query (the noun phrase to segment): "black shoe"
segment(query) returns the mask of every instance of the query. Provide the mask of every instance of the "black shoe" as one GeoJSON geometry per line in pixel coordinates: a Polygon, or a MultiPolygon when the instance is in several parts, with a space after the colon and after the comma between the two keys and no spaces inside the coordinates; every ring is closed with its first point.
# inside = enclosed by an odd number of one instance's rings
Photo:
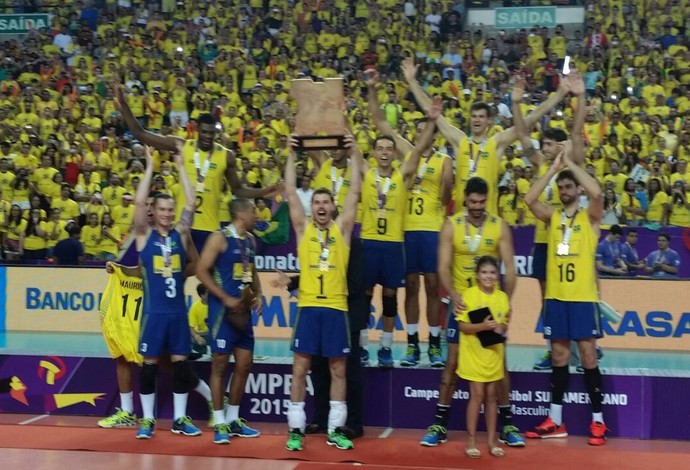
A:
{"type": "Polygon", "coordinates": [[[306,426],[305,430],[305,434],[325,434],[327,430],[326,427],[317,423],[311,423],[306,426]]]}
{"type": "Polygon", "coordinates": [[[195,361],[199,359],[203,356],[203,354],[195,352],[189,353],[188,360],[193,361],[195,361]]]}
{"type": "Polygon", "coordinates": [[[363,436],[363,429],[361,428],[354,428],[346,425],[339,428],[338,429],[350,440],[358,438],[363,436]]]}

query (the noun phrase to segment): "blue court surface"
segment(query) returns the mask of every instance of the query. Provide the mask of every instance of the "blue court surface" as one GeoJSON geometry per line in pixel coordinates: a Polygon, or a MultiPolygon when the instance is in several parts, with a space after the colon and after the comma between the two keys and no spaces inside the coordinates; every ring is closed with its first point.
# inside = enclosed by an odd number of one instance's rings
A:
{"type": "MultiPolygon", "coordinates": [[[[64,333],[0,332],[0,355],[57,355],[87,357],[110,357],[101,334],[88,333],[64,333]]],[[[605,374],[645,376],[676,377],[690,377],[690,353],[608,349],[604,348],[604,357],[599,365],[605,374]]],[[[256,341],[255,362],[282,364],[291,363],[292,357],[287,340],[261,339],[256,341]]],[[[546,348],[509,345],[507,354],[509,370],[519,372],[531,371],[533,364],[541,358],[546,348]]],[[[396,343],[393,347],[393,356],[397,361],[404,355],[406,344],[396,343]]],[[[370,357],[370,366],[376,366],[376,352],[379,346],[373,342],[368,346],[370,357]]],[[[419,368],[429,368],[428,358],[426,354],[427,345],[421,344],[422,356],[419,368]]],[[[204,356],[200,361],[208,361],[210,357],[204,356]]]]}

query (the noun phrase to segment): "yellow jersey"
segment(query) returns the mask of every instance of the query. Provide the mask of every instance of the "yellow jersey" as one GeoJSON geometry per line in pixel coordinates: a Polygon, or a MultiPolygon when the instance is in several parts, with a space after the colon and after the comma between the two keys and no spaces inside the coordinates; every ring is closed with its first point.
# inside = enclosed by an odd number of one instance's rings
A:
{"type": "Polygon", "coordinates": [[[309,222],[305,229],[304,233],[298,247],[298,257],[300,264],[300,293],[298,303],[298,307],[324,307],[344,311],[348,310],[347,295],[348,297],[347,274],[350,247],[346,245],[339,227],[333,222],[328,229],[322,230],[317,228],[313,222],[309,222]],[[320,269],[327,262],[328,268],[320,269]]]}
{"type": "Polygon", "coordinates": [[[649,222],[661,224],[664,215],[665,209],[665,205],[670,203],[670,199],[668,195],[662,191],[658,191],[649,202],[647,211],[646,216],[646,220],[649,222]]]}
{"type": "MultiPolygon", "coordinates": [[[[412,188],[408,190],[407,199],[407,210],[404,221],[404,231],[421,231],[440,232],[444,218],[444,207],[441,201],[441,188],[444,162],[449,156],[439,152],[435,152],[427,157],[420,159],[413,183],[412,188]]],[[[405,157],[407,161],[410,157],[410,153],[405,157]]]]}
{"type": "Polygon", "coordinates": [[[598,241],[598,237],[593,228],[587,210],[578,210],[573,218],[565,217],[565,210],[554,210],[548,228],[548,242],[545,298],[574,302],[598,302],[597,278],[595,270],[595,258],[598,241]],[[568,244],[567,254],[558,255],[558,247],[563,241],[569,228],[571,235],[568,244]]]}
{"type": "MultiPolygon", "coordinates": [[[[504,376],[504,344],[501,343],[484,348],[476,334],[468,334],[460,332],[458,365],[456,371],[457,375],[463,379],[475,382],[491,382],[501,380],[504,376]]],[[[510,311],[510,306],[507,294],[497,288],[490,294],[485,293],[477,286],[473,286],[463,292],[463,299],[467,308],[456,315],[457,322],[471,323],[468,312],[487,307],[491,311],[492,318],[499,324],[507,324],[510,311]]]]}
{"type": "Polygon", "coordinates": [[[402,174],[394,168],[390,177],[383,177],[379,175],[377,168],[372,168],[364,175],[361,199],[362,213],[362,220],[361,239],[395,242],[404,242],[403,224],[405,215],[407,192],[402,174]]]}
{"type": "MultiPolygon", "coordinates": [[[[196,192],[196,210],[192,229],[203,231],[214,231],[220,229],[220,206],[223,195],[223,187],[227,165],[227,149],[216,142],[211,152],[200,151],[197,147],[197,139],[186,140],[183,150],[185,169],[196,192]]],[[[185,203],[184,192],[181,191],[177,207],[177,220],[181,214],[185,203]]]]}
{"type": "Polygon", "coordinates": [[[469,137],[464,139],[459,143],[458,154],[456,158],[455,193],[455,206],[458,211],[464,206],[464,191],[467,181],[472,177],[479,177],[487,181],[488,189],[487,211],[494,214],[498,213],[498,184],[501,167],[501,163],[498,157],[497,141],[493,137],[477,143],[469,137]]]}
{"type": "MultiPolygon", "coordinates": [[[[558,207],[562,206],[558,192],[558,187],[556,183],[556,177],[555,175],[539,197],[538,200],[553,207],[558,207]]],[[[543,244],[548,242],[548,233],[546,223],[540,220],[535,218],[536,223],[535,228],[535,237],[534,242],[543,244]]],[[[539,177],[543,176],[548,171],[549,165],[547,164],[542,164],[539,169],[539,177]]]]}
{"type": "Polygon", "coordinates": [[[100,316],[104,338],[112,358],[124,357],[128,362],[140,364],[144,361],[138,352],[138,343],[143,290],[142,279],[125,275],[119,266],[114,266],[114,273],[109,276],[108,283],[102,295],[100,306],[100,316]]]}
{"type": "MultiPolygon", "coordinates": [[[[47,242],[45,238],[35,234],[25,235],[23,247],[26,250],[41,250],[47,248],[47,242]]],[[[47,222],[39,222],[38,226],[41,230],[46,231],[48,227],[47,222]]]]}
{"type": "Polygon", "coordinates": [[[462,293],[475,284],[475,277],[476,259],[487,254],[499,259],[499,245],[502,234],[503,220],[497,216],[487,213],[483,223],[479,228],[468,222],[465,210],[457,213],[451,217],[453,228],[453,249],[452,272],[454,288],[457,292],[462,293]]]}
{"type": "MultiPolygon", "coordinates": [[[[338,168],[333,165],[333,160],[329,158],[322,164],[313,180],[312,185],[313,189],[325,188],[331,191],[334,197],[338,213],[342,215],[346,197],[349,192],[351,177],[351,168],[348,161],[346,168],[338,168]]],[[[361,222],[362,215],[361,204],[358,204],[358,209],[356,218],[356,222],[361,222]]]]}
{"type": "Polygon", "coordinates": [[[188,316],[189,326],[199,333],[208,333],[209,329],[207,324],[208,312],[208,304],[198,300],[192,304],[188,312],[188,316]]]}

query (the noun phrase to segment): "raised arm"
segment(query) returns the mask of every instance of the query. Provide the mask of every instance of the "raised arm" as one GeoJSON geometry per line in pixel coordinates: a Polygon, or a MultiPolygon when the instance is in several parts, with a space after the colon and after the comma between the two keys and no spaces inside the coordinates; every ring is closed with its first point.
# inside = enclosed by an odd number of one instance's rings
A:
{"type": "Polygon", "coordinates": [[[295,167],[295,149],[300,143],[291,135],[290,146],[290,150],[288,154],[285,172],[285,186],[291,222],[297,236],[300,241],[304,231],[307,219],[303,206],[297,194],[297,179],[295,167]]]}
{"type": "Polygon", "coordinates": [[[239,197],[250,199],[254,199],[260,197],[269,197],[273,195],[281,193],[283,190],[283,183],[281,182],[275,184],[264,188],[252,188],[245,185],[240,178],[237,167],[237,161],[235,153],[228,149],[226,157],[226,178],[234,194],[239,197]]]}
{"type": "Polygon", "coordinates": [[[545,160],[544,156],[539,150],[534,149],[528,128],[524,120],[522,113],[522,109],[520,105],[525,91],[525,82],[524,78],[520,77],[516,79],[511,96],[512,102],[513,122],[517,137],[521,144],[524,156],[527,157],[534,167],[538,169],[545,160]]]}
{"type": "Polygon", "coordinates": [[[196,194],[185,168],[183,157],[183,142],[178,141],[174,152],[172,152],[174,160],[178,168],[178,175],[185,198],[185,205],[181,214],[179,222],[176,227],[181,233],[187,231],[192,227],[196,208],[196,194]]]}
{"type": "Polygon", "coordinates": [[[135,208],[133,220],[134,232],[138,239],[140,235],[147,235],[150,229],[147,201],[153,175],[153,166],[154,166],[151,147],[145,145],[146,165],[142,179],[141,179],[135,195],[135,208]]]}
{"type": "Polygon", "coordinates": [[[564,149],[563,156],[563,160],[566,166],[573,174],[577,179],[579,183],[585,190],[589,197],[590,201],[587,211],[590,219],[593,223],[599,223],[603,215],[603,208],[602,191],[598,181],[588,174],[584,168],[574,161],[572,155],[577,152],[572,143],[567,141],[560,144],[564,149]]]}
{"type": "Polygon", "coordinates": [[[562,79],[566,81],[567,88],[577,97],[577,106],[575,112],[573,127],[571,131],[571,140],[573,144],[574,152],[572,156],[572,160],[579,165],[584,165],[585,161],[584,140],[583,131],[585,119],[587,111],[587,106],[585,94],[585,85],[582,77],[578,72],[574,72],[562,79]]]}
{"type": "Polygon", "coordinates": [[[553,214],[553,207],[540,201],[539,197],[551,182],[552,178],[566,166],[561,152],[556,158],[553,163],[549,168],[547,172],[534,183],[524,197],[525,202],[538,220],[548,222],[553,214]]]}
{"type": "Polygon", "coordinates": [[[379,73],[375,70],[370,70],[366,72],[367,78],[366,82],[368,90],[368,107],[374,121],[376,127],[380,133],[391,136],[395,139],[396,149],[399,155],[403,157],[413,150],[413,145],[397,133],[385,118],[384,114],[381,109],[376,88],[379,81],[379,73]]]}
{"type": "Polygon", "coordinates": [[[412,151],[409,158],[403,164],[401,168],[406,187],[409,188],[414,180],[421,156],[426,150],[432,146],[436,125],[442,110],[442,101],[440,97],[435,97],[427,113],[428,121],[421,134],[417,140],[417,144],[412,151]]]}
{"type": "Polygon", "coordinates": [[[349,245],[350,239],[355,222],[362,186],[362,173],[360,168],[363,158],[359,155],[360,151],[353,135],[348,133],[345,137],[345,146],[350,155],[350,162],[351,166],[349,191],[344,202],[343,213],[340,217],[340,226],[343,236],[349,245]]]}
{"type": "MultiPolygon", "coordinates": [[[[416,77],[418,68],[414,63],[412,59],[405,59],[402,64],[402,70],[405,78],[419,106],[427,113],[432,103],[431,98],[427,95],[418,82],[416,77]]],[[[442,115],[437,119],[437,125],[441,133],[456,151],[460,142],[468,136],[460,129],[451,125],[442,115]]]]}
{"type": "MultiPolygon", "coordinates": [[[[538,107],[524,118],[525,125],[527,129],[532,128],[541,118],[555,107],[559,103],[560,103],[569,91],[566,87],[564,82],[562,80],[558,90],[554,93],[538,107]]],[[[514,126],[504,131],[503,131],[496,135],[497,144],[499,148],[509,145],[517,139],[517,133],[514,126]]]]}
{"type": "Polygon", "coordinates": [[[126,126],[132,133],[134,138],[147,145],[152,146],[160,150],[171,151],[175,151],[177,142],[185,140],[171,135],[167,136],[160,135],[145,130],[134,116],[128,104],[123,92],[122,85],[118,83],[115,86],[115,103],[116,107],[121,113],[126,126]]]}

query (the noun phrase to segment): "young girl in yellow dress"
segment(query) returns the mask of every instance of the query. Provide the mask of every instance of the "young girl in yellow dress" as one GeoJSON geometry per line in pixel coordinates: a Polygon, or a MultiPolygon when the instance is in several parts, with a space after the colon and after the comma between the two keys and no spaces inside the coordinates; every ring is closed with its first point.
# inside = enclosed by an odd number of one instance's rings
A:
{"type": "Polygon", "coordinates": [[[505,334],[507,330],[510,308],[508,296],[497,287],[499,278],[499,266],[497,260],[489,255],[478,258],[476,270],[477,284],[463,292],[465,308],[457,316],[461,334],[457,375],[469,382],[470,396],[466,411],[467,431],[468,435],[465,450],[466,455],[471,458],[478,458],[482,455],[476,444],[476,433],[481,405],[484,404],[484,414],[486,421],[488,450],[492,456],[500,457],[504,456],[504,450],[498,446],[497,433],[497,383],[504,377],[504,343],[499,343],[491,346],[483,347],[476,333],[484,331],[493,331],[499,334],[505,334]],[[487,307],[491,313],[482,323],[471,323],[469,312],[487,307]]]}

